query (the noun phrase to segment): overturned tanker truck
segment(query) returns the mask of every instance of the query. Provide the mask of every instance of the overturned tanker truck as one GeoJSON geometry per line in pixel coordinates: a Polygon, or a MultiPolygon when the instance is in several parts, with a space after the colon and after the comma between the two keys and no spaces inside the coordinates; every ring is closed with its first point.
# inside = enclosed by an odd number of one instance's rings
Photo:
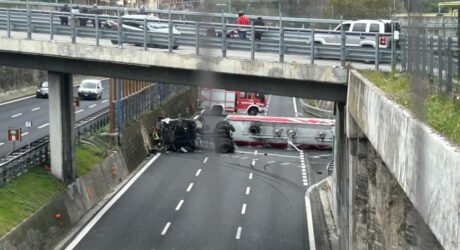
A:
{"type": "Polygon", "coordinates": [[[298,148],[309,149],[331,149],[333,145],[335,121],[330,119],[287,117],[259,116],[235,115],[229,115],[226,120],[231,124],[234,129],[232,136],[236,145],[244,145],[280,148],[285,148],[293,145],[298,148]]]}

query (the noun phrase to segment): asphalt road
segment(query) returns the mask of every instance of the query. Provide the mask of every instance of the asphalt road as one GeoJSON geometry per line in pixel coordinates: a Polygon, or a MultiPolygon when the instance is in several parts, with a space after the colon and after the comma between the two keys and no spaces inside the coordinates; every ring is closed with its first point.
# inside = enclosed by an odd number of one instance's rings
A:
{"type": "MultiPolygon", "coordinates": [[[[10,153],[13,149],[13,143],[7,141],[7,128],[21,128],[23,137],[21,142],[16,142],[16,149],[21,147],[27,145],[28,136],[30,136],[30,141],[32,142],[45,136],[49,135],[49,110],[48,99],[44,98],[37,98],[34,96],[24,99],[5,103],[0,105],[0,158],[10,153]],[[28,130],[25,125],[26,121],[32,121],[32,129],[28,130]]],[[[75,120],[78,121],[108,106],[108,78],[103,81],[103,97],[99,100],[82,100],[80,103],[80,107],[75,107],[75,120]]],[[[77,96],[77,87],[74,87],[74,96],[77,96]]]]}
{"type": "MultiPolygon", "coordinates": [[[[207,150],[189,154],[177,153],[163,154],[150,165],[146,166],[146,170],[105,214],[99,214],[94,217],[94,226],[84,229],[74,242],[76,249],[257,249],[309,249],[304,195],[307,187],[303,185],[301,154],[294,150],[239,147],[235,154],[220,154],[207,150]]],[[[332,156],[330,151],[308,151],[302,152],[306,160],[308,185],[323,178],[327,172],[318,173],[332,156]]],[[[271,96],[268,115],[294,115],[294,98],[271,96]]],[[[212,123],[221,118],[207,117],[206,121],[212,123]]]]}

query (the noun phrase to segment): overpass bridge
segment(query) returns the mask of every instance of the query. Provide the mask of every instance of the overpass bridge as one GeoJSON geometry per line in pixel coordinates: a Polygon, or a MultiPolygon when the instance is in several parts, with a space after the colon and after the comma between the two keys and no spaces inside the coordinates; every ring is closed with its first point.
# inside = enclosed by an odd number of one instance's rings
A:
{"type": "MultiPolygon", "coordinates": [[[[214,87],[248,91],[269,92],[274,94],[336,101],[337,124],[336,129],[338,154],[335,163],[337,171],[337,205],[335,209],[341,226],[347,228],[341,236],[341,244],[347,249],[351,243],[346,239],[352,236],[353,232],[349,231],[347,219],[348,199],[352,190],[348,190],[349,183],[341,178],[346,179],[349,161],[347,155],[353,153],[351,142],[345,135],[345,128],[354,124],[348,124],[346,104],[348,87],[348,72],[346,68],[329,65],[312,65],[284,61],[283,48],[267,60],[256,60],[252,55],[250,59],[244,59],[237,57],[228,57],[226,53],[228,43],[222,38],[220,42],[224,45],[220,51],[224,57],[216,56],[215,52],[207,53],[182,54],[172,52],[170,36],[168,42],[169,51],[161,51],[124,45],[119,47],[102,41],[96,32],[95,40],[83,36],[77,40],[78,34],[86,34],[73,26],[62,33],[54,33],[53,21],[48,25],[51,31],[44,37],[40,32],[34,33],[32,23],[29,18],[25,31],[11,29],[11,21],[6,23],[6,37],[0,38],[0,65],[48,70],[50,90],[50,120],[52,163],[53,173],[59,178],[68,183],[74,179],[73,160],[73,143],[64,143],[73,141],[73,114],[71,74],[76,73],[137,80],[156,81],[202,87],[214,87]],[[66,42],[61,41],[62,36],[68,38],[66,42]]],[[[430,221],[429,217],[437,214],[431,211],[427,213],[423,206],[425,202],[414,202],[417,210],[421,211],[422,218],[434,232],[440,243],[448,249],[458,245],[458,235],[455,230],[459,227],[452,224],[453,230],[443,228],[438,225],[439,221],[430,221]],[[447,231],[454,240],[450,241],[439,236],[447,231]]],[[[412,194],[403,179],[401,184],[411,200],[419,196],[423,199],[431,199],[427,192],[412,194]]],[[[244,44],[250,46],[251,53],[255,53],[254,41],[244,44]]],[[[444,212],[458,218],[448,207],[444,212]]],[[[353,99],[353,104],[359,108],[358,99],[353,99]]],[[[119,45],[124,40],[118,32],[119,45]]],[[[198,41],[193,48],[201,48],[198,41]]],[[[360,92],[354,88],[355,94],[360,92]]],[[[373,102],[365,98],[366,102],[373,102]]],[[[280,37],[283,37],[282,28],[280,37]]],[[[358,120],[358,115],[353,113],[358,120]]],[[[108,36],[109,40],[114,37],[108,36]]]]}

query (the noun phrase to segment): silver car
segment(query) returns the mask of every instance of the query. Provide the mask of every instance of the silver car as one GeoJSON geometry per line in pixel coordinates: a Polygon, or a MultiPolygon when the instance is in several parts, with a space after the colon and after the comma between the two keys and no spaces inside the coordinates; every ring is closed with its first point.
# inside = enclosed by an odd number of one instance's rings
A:
{"type": "Polygon", "coordinates": [[[36,93],[36,97],[39,98],[47,98],[48,96],[48,81],[43,81],[37,88],[36,93]]]}

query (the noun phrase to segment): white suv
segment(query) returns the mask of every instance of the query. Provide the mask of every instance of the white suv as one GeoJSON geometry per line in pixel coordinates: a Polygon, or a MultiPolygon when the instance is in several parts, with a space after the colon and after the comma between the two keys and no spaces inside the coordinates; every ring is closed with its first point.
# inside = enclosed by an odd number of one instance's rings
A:
{"type": "MultiPolygon", "coordinates": [[[[391,20],[358,20],[354,21],[347,21],[337,26],[334,30],[336,32],[327,34],[321,33],[316,34],[314,39],[315,43],[323,45],[341,45],[341,35],[340,33],[342,24],[344,32],[351,32],[354,34],[346,34],[346,46],[369,47],[375,48],[376,44],[375,39],[375,33],[383,34],[379,36],[379,48],[391,48],[391,20]]],[[[400,24],[395,21],[394,28],[394,38],[397,46],[399,40],[400,24]]]]}
{"type": "Polygon", "coordinates": [[[87,79],[82,81],[78,89],[78,95],[81,99],[85,99],[89,98],[94,99],[101,99],[103,91],[102,84],[101,80],[91,79],[87,79]]]}

